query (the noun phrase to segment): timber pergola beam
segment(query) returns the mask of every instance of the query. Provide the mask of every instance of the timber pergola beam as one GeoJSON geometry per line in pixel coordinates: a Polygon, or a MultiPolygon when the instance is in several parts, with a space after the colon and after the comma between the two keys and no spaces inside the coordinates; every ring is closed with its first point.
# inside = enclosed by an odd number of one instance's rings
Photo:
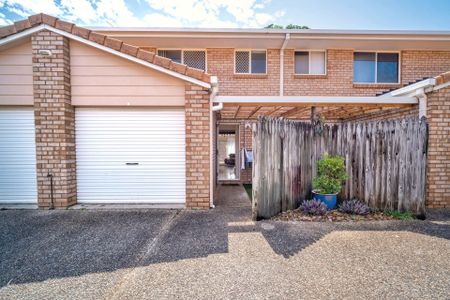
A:
{"type": "Polygon", "coordinates": [[[348,96],[344,97],[326,96],[217,96],[214,100],[215,103],[223,103],[224,106],[256,106],[254,105],[263,106],[333,106],[391,106],[400,107],[417,105],[419,102],[417,98],[412,96],[372,97],[356,97],[348,96]]]}
{"type": "Polygon", "coordinates": [[[247,118],[250,119],[255,114],[263,107],[261,106],[257,106],[256,108],[251,111],[247,118]]]}
{"type": "Polygon", "coordinates": [[[235,120],[240,111],[241,107],[242,106],[238,106],[234,115],[234,118],[235,120]]]}
{"type": "Polygon", "coordinates": [[[294,108],[289,110],[281,114],[280,117],[291,117],[289,116],[295,115],[301,112],[303,112],[309,110],[309,107],[296,107],[294,108]]]}

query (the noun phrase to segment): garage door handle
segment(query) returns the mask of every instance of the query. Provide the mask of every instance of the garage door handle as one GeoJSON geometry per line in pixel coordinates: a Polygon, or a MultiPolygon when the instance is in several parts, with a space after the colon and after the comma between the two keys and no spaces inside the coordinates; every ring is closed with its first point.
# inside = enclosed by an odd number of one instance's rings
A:
{"type": "Polygon", "coordinates": [[[126,165],[139,165],[139,163],[137,162],[127,162],[126,165]]]}

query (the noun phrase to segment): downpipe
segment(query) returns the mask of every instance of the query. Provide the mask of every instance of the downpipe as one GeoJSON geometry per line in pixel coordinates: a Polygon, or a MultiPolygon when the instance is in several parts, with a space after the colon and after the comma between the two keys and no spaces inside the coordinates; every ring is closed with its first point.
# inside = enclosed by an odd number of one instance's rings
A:
{"type": "Polygon", "coordinates": [[[49,173],[48,172],[47,177],[50,181],[50,201],[49,210],[53,210],[54,208],[54,201],[53,184],[53,174],[49,173]]]}
{"type": "Polygon", "coordinates": [[[220,104],[214,107],[214,100],[218,93],[218,80],[216,76],[211,76],[211,85],[210,102],[209,104],[210,108],[209,112],[210,124],[210,208],[215,208],[214,201],[214,191],[215,175],[213,171],[214,170],[213,153],[214,146],[213,143],[213,134],[216,134],[213,131],[214,124],[213,123],[213,114],[217,111],[223,109],[223,103],[218,103],[220,104]]]}

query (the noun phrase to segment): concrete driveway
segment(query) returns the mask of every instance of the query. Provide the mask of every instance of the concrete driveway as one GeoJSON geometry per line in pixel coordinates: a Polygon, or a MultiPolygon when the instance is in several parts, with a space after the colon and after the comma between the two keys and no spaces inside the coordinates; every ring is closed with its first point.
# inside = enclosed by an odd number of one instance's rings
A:
{"type": "Polygon", "coordinates": [[[174,298],[217,299],[221,298],[240,299],[294,298],[299,299],[381,299],[448,299],[450,294],[450,220],[448,210],[435,220],[329,224],[325,223],[287,223],[266,221],[254,223],[250,221],[250,206],[242,187],[230,187],[222,193],[229,197],[219,202],[216,209],[208,211],[149,210],[0,211],[0,299],[159,299],[174,298]]]}

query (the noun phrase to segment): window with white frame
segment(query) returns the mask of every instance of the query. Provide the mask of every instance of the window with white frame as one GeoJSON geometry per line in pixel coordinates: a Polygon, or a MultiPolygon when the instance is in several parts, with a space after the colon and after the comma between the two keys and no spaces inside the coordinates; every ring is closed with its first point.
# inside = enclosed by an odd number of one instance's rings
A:
{"type": "Polygon", "coordinates": [[[354,83],[399,83],[399,53],[377,52],[354,52],[354,83]]]}
{"type": "Polygon", "coordinates": [[[176,62],[184,64],[190,67],[199,69],[206,70],[206,52],[203,50],[172,50],[158,49],[158,55],[168,58],[176,62]]]}
{"type": "Polygon", "coordinates": [[[306,75],[326,75],[326,51],[295,51],[295,74],[306,75]]]}
{"type": "Polygon", "coordinates": [[[265,50],[235,50],[235,74],[265,74],[267,70],[267,64],[266,59],[267,55],[265,50]]]}

